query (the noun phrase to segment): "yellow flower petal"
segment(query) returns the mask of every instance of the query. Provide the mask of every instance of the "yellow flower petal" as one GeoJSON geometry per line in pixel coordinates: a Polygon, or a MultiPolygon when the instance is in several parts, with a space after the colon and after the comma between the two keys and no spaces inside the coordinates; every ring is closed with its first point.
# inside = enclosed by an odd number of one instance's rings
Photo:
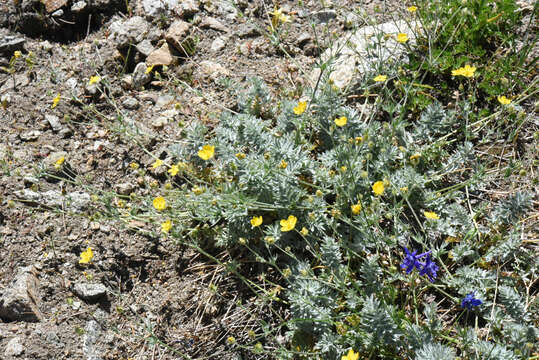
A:
{"type": "Polygon", "coordinates": [[[373,80],[376,82],[383,82],[387,80],[387,76],[385,75],[380,75],[376,76],[373,80]]]}
{"type": "Polygon", "coordinates": [[[303,114],[305,111],[307,106],[307,102],[305,101],[300,101],[297,106],[293,108],[293,110],[294,114],[299,115],[303,114]]]}
{"type": "Polygon", "coordinates": [[[439,216],[434,212],[424,211],[424,216],[429,219],[436,220],[440,219],[439,218],[439,216]]]}
{"type": "Polygon", "coordinates": [[[179,171],[179,166],[177,165],[172,165],[168,171],[168,173],[172,176],[176,176],[179,171]]]}
{"type": "Polygon", "coordinates": [[[407,34],[403,33],[399,33],[397,36],[397,41],[400,43],[406,43],[409,39],[407,34]]]}
{"type": "Polygon", "coordinates": [[[51,106],[51,109],[54,109],[58,104],[61,98],[61,94],[59,92],[58,94],[53,100],[53,102],[51,106]]]}
{"type": "Polygon", "coordinates": [[[236,158],[240,160],[245,159],[246,155],[246,154],[242,152],[239,152],[235,154],[236,158]]]}
{"type": "Polygon", "coordinates": [[[261,225],[263,221],[263,217],[261,216],[254,216],[250,221],[252,228],[257,227],[261,225]]]}
{"type": "Polygon", "coordinates": [[[284,169],[286,169],[288,164],[285,160],[281,160],[280,165],[279,163],[279,168],[284,169]]]}
{"type": "Polygon", "coordinates": [[[307,229],[304,227],[303,226],[300,232],[303,236],[307,236],[309,233],[308,229],[307,229]]]}
{"type": "Polygon", "coordinates": [[[92,76],[89,81],[89,85],[92,85],[100,81],[102,79],[98,76],[92,76]]]}
{"type": "Polygon", "coordinates": [[[162,165],[163,165],[163,161],[159,159],[156,159],[154,163],[152,164],[152,168],[155,169],[162,165]]]}
{"type": "Polygon", "coordinates": [[[17,59],[21,57],[22,56],[22,52],[18,50],[16,51],[14,51],[13,56],[17,59]]]}
{"type": "Polygon", "coordinates": [[[477,68],[466,64],[465,66],[452,71],[452,76],[456,76],[473,77],[475,72],[477,68]]]}
{"type": "Polygon", "coordinates": [[[335,118],[335,123],[338,127],[342,127],[346,125],[347,123],[347,117],[345,116],[343,116],[336,119],[335,118]]]}
{"type": "Polygon", "coordinates": [[[200,151],[198,151],[198,155],[201,159],[206,161],[207,160],[211,159],[214,155],[215,151],[215,147],[211,145],[204,145],[200,151]]]}
{"type": "Polygon", "coordinates": [[[153,200],[153,205],[156,210],[161,211],[165,209],[166,207],[166,199],[161,196],[157,197],[153,200]]]}
{"type": "Polygon", "coordinates": [[[163,233],[167,233],[171,230],[172,226],[172,222],[171,220],[167,220],[161,224],[161,230],[163,233]]]}
{"type": "Polygon", "coordinates": [[[500,103],[501,104],[503,105],[507,105],[511,103],[511,100],[507,98],[507,97],[503,95],[504,96],[498,96],[497,99],[500,103]]]}
{"type": "Polygon", "coordinates": [[[354,215],[358,215],[360,213],[362,206],[361,208],[361,204],[358,200],[358,203],[353,205],[351,205],[351,210],[354,215]]]}
{"type": "Polygon", "coordinates": [[[348,353],[340,358],[342,359],[340,360],[358,360],[359,356],[359,353],[354,352],[353,348],[352,350],[351,348],[348,353]]]}
{"type": "Polygon", "coordinates": [[[411,6],[407,8],[407,12],[408,11],[412,13],[414,13],[418,10],[417,6],[411,6]]]}
{"type": "Polygon", "coordinates": [[[372,190],[375,194],[379,196],[383,194],[384,192],[384,182],[382,181],[376,181],[372,186],[372,190]]]}
{"type": "Polygon", "coordinates": [[[87,250],[81,253],[80,256],[79,264],[87,264],[92,260],[93,256],[93,252],[91,247],[88,247],[87,250]]]}
{"type": "Polygon", "coordinates": [[[283,232],[287,232],[293,230],[295,227],[297,220],[297,219],[295,216],[291,215],[287,218],[289,219],[284,219],[280,220],[281,231],[283,232]]]}

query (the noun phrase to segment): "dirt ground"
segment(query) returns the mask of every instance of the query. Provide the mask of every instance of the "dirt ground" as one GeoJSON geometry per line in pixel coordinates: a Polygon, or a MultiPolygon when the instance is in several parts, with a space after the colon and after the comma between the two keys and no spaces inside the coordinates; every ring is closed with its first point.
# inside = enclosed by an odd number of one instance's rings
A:
{"type": "Polygon", "coordinates": [[[283,1],[279,4],[292,19],[283,28],[281,43],[286,52],[271,44],[266,32],[274,6],[270,1],[235,1],[246,16],[241,16],[228,1],[183,1],[195,7],[185,10],[166,10],[161,14],[148,14],[142,1],[129,1],[129,10],[120,2],[102,0],[90,11],[80,10],[80,2],[59,0],[39,2],[22,0],[0,4],[0,40],[6,42],[12,37],[25,40],[23,44],[5,48],[0,54],[0,66],[8,67],[13,51],[21,50],[23,59],[33,52],[33,65],[17,60],[13,74],[0,73],[0,92],[5,106],[0,111],[0,294],[8,292],[21,279],[36,302],[35,320],[0,321],[0,359],[178,359],[186,355],[193,358],[222,359],[258,358],[251,353],[227,342],[232,335],[238,343],[261,332],[257,318],[264,318],[264,307],[252,299],[244,286],[208,259],[167,239],[145,236],[106,219],[94,218],[92,196],[102,190],[148,195],[152,181],[162,185],[162,178],[150,171],[142,177],[128,165],[135,162],[149,171],[154,159],[139,145],[118,133],[118,113],[149,130],[143,141],[147,150],[160,156],[178,136],[184,124],[195,118],[213,122],[222,107],[235,108],[238,100],[231,87],[242,88],[249,77],[259,76],[276,91],[300,92],[319,53],[334,37],[338,37],[351,26],[361,26],[362,20],[348,16],[357,11],[379,21],[390,18],[389,1],[283,1]],[[132,52],[122,50],[111,25],[141,15],[150,26],[145,36],[155,49],[164,43],[164,35],[172,22],[181,19],[190,23],[189,35],[194,42],[194,50],[187,56],[178,56],[161,81],[155,77],[143,87],[134,86],[131,76],[137,63],[144,61],[146,55],[131,48],[132,52]],[[92,76],[100,76],[102,84],[108,84],[107,95],[113,104],[88,84],[92,76]],[[90,245],[95,257],[90,265],[79,265],[79,256],[90,245]],[[82,294],[77,285],[91,291],[92,284],[100,284],[107,290],[94,296],[82,294]],[[61,156],[66,159],[60,170],[55,173],[54,164],[61,156]],[[158,115],[180,108],[168,118],[158,115]],[[54,99],[59,93],[60,101],[52,108],[54,99]],[[228,85],[220,79],[222,74],[229,79],[228,85]],[[220,290],[212,292],[211,283],[220,290]],[[47,170],[57,175],[46,176],[47,170]]]}

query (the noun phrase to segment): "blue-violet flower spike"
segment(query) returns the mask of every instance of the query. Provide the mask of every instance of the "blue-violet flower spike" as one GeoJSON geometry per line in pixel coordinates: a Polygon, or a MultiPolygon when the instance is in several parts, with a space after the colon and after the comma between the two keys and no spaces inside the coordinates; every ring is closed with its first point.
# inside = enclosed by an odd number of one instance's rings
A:
{"type": "Polygon", "coordinates": [[[420,271],[420,275],[424,275],[426,274],[431,282],[433,282],[437,275],[437,272],[439,268],[432,260],[430,254],[428,254],[426,260],[427,261],[423,264],[423,268],[420,271]]]}
{"type": "Polygon", "coordinates": [[[462,299],[461,307],[470,310],[475,306],[479,306],[484,302],[480,299],[476,299],[475,296],[476,291],[473,291],[465,296],[463,300],[462,299]]]}
{"type": "Polygon", "coordinates": [[[405,246],[404,248],[406,255],[401,266],[401,268],[406,269],[406,273],[408,274],[412,272],[414,268],[420,269],[421,264],[418,259],[430,253],[430,251],[428,252],[423,253],[419,255],[416,255],[417,251],[413,251],[411,254],[409,251],[405,246]]]}

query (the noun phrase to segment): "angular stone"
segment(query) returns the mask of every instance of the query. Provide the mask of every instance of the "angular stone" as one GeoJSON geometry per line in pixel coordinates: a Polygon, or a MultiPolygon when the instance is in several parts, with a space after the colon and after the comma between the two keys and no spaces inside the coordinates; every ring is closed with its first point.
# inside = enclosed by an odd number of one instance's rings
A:
{"type": "Polygon", "coordinates": [[[37,130],[31,130],[20,134],[20,138],[25,141],[33,141],[37,140],[42,133],[41,131],[37,130]]]}
{"type": "Polygon", "coordinates": [[[55,11],[66,5],[68,2],[68,0],[41,0],[41,2],[45,5],[45,9],[47,13],[50,13],[55,11]]]}
{"type": "Polygon", "coordinates": [[[167,10],[171,10],[175,8],[178,4],[178,0],[142,0],[142,6],[146,15],[152,17],[162,14],[166,14],[167,10]]]}
{"type": "Polygon", "coordinates": [[[18,38],[14,36],[3,36],[0,40],[0,53],[3,54],[11,54],[15,51],[18,50],[23,50],[23,45],[25,44],[26,40],[25,38],[18,38]]]}
{"type": "Polygon", "coordinates": [[[136,187],[134,184],[130,183],[120,183],[115,186],[115,187],[118,194],[126,196],[130,195],[136,188],[136,187]]]}
{"type": "Polygon", "coordinates": [[[132,84],[134,88],[138,88],[145,85],[150,82],[151,78],[151,74],[147,74],[146,71],[147,67],[145,63],[142,62],[137,64],[134,70],[132,80],[132,84]]]}
{"type": "Polygon", "coordinates": [[[151,52],[155,50],[155,49],[150,40],[146,39],[136,45],[136,48],[138,52],[145,56],[148,56],[151,52]]]}
{"type": "MultiPolygon", "coordinates": [[[[332,58],[332,66],[333,70],[330,75],[330,79],[337,88],[344,88],[350,86],[355,86],[358,82],[360,75],[373,70],[377,64],[389,61],[400,62],[406,62],[406,47],[396,41],[396,35],[399,33],[406,33],[409,38],[408,44],[413,44],[415,41],[415,34],[421,31],[419,23],[408,23],[405,21],[398,21],[363,27],[354,32],[351,36],[346,34],[341,36],[341,40],[337,41],[321,55],[321,61],[325,62],[332,58]]],[[[320,74],[320,69],[314,69],[311,75],[311,83],[315,83],[320,74]]]]}
{"type": "Polygon", "coordinates": [[[241,25],[240,25],[239,29],[236,31],[237,35],[241,38],[255,37],[261,34],[260,33],[259,29],[254,25],[249,23],[245,23],[241,25]]]}
{"type": "Polygon", "coordinates": [[[61,130],[62,129],[62,125],[59,118],[55,115],[49,114],[45,114],[45,119],[49,124],[51,127],[53,131],[57,132],[61,130]]]}
{"type": "Polygon", "coordinates": [[[215,80],[217,78],[220,76],[230,76],[230,72],[228,70],[218,63],[207,60],[200,62],[200,67],[203,73],[215,80]]]}
{"type": "Polygon", "coordinates": [[[76,14],[81,12],[86,8],[88,4],[84,1],[81,0],[73,4],[71,8],[71,11],[76,14]]]}
{"type": "Polygon", "coordinates": [[[198,1],[192,0],[184,0],[182,1],[181,1],[176,11],[179,16],[184,19],[192,16],[198,12],[199,10],[199,5],[198,1]]]}
{"type": "Polygon", "coordinates": [[[216,19],[212,17],[205,17],[200,24],[201,29],[202,28],[208,28],[219,31],[224,32],[228,32],[228,28],[219,21],[216,19]]]}
{"type": "Polygon", "coordinates": [[[222,37],[218,37],[212,42],[211,47],[211,51],[216,52],[220,51],[225,48],[226,44],[225,43],[225,39],[222,37]]]}
{"type": "Polygon", "coordinates": [[[13,337],[7,344],[4,353],[6,357],[15,357],[20,355],[24,352],[24,348],[19,337],[13,337]]]}
{"type": "Polygon", "coordinates": [[[189,34],[190,24],[184,21],[180,20],[175,20],[171,25],[167,31],[165,35],[165,39],[180,52],[184,52],[184,47],[183,49],[182,43],[189,34]]]}
{"type": "Polygon", "coordinates": [[[73,292],[80,298],[86,301],[90,302],[94,302],[98,301],[104,297],[106,297],[107,291],[106,287],[102,284],[98,283],[83,283],[77,282],[73,288],[73,292]]]}
{"type": "Polygon", "coordinates": [[[39,308],[38,283],[37,272],[33,266],[26,266],[28,267],[19,268],[14,279],[8,287],[0,292],[0,318],[6,321],[15,321],[38,322],[42,317],[39,308]]]}
{"type": "Polygon", "coordinates": [[[155,50],[147,57],[146,62],[146,66],[159,65],[164,65],[168,66],[174,64],[176,61],[175,57],[172,54],[169,45],[165,42],[159,49],[155,50]]]}
{"type": "Polygon", "coordinates": [[[138,108],[139,107],[139,103],[138,100],[133,97],[126,97],[122,102],[122,106],[127,109],[132,110],[134,110],[138,108]]]}
{"type": "Polygon", "coordinates": [[[117,20],[112,23],[109,28],[111,34],[110,39],[115,42],[118,49],[124,49],[131,45],[137,44],[144,40],[151,27],[149,23],[140,16],[134,16],[126,20],[117,20]]]}

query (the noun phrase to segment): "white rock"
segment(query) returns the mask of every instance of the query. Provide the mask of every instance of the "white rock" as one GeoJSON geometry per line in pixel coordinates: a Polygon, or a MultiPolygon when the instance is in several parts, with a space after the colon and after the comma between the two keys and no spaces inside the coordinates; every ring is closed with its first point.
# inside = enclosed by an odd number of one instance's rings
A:
{"type": "Polygon", "coordinates": [[[23,345],[21,344],[20,339],[19,337],[13,337],[7,344],[4,353],[6,357],[14,357],[21,355],[24,351],[23,345]]]}
{"type": "Polygon", "coordinates": [[[35,322],[40,320],[42,316],[39,310],[39,305],[38,284],[37,273],[33,266],[19,268],[14,279],[8,287],[2,291],[0,298],[0,318],[9,321],[22,321],[35,322]]]}
{"type": "Polygon", "coordinates": [[[153,17],[157,15],[165,14],[169,11],[175,8],[178,4],[178,0],[142,0],[142,6],[147,16],[153,17]]]}
{"type": "Polygon", "coordinates": [[[218,37],[212,42],[211,47],[211,51],[216,52],[218,52],[225,48],[225,38],[223,37],[218,37]]]}
{"type": "MultiPolygon", "coordinates": [[[[406,33],[409,38],[408,44],[412,46],[415,42],[415,33],[421,30],[418,23],[408,23],[404,21],[398,21],[360,28],[355,33],[349,34],[344,34],[339,41],[336,41],[334,45],[323,53],[321,57],[322,62],[327,62],[330,58],[334,58],[331,64],[333,70],[330,77],[336,87],[341,88],[355,85],[362,74],[369,73],[378,64],[389,61],[406,62],[406,47],[395,40],[398,33],[406,33]]],[[[310,79],[314,85],[320,73],[320,69],[314,69],[310,79]]]]}

